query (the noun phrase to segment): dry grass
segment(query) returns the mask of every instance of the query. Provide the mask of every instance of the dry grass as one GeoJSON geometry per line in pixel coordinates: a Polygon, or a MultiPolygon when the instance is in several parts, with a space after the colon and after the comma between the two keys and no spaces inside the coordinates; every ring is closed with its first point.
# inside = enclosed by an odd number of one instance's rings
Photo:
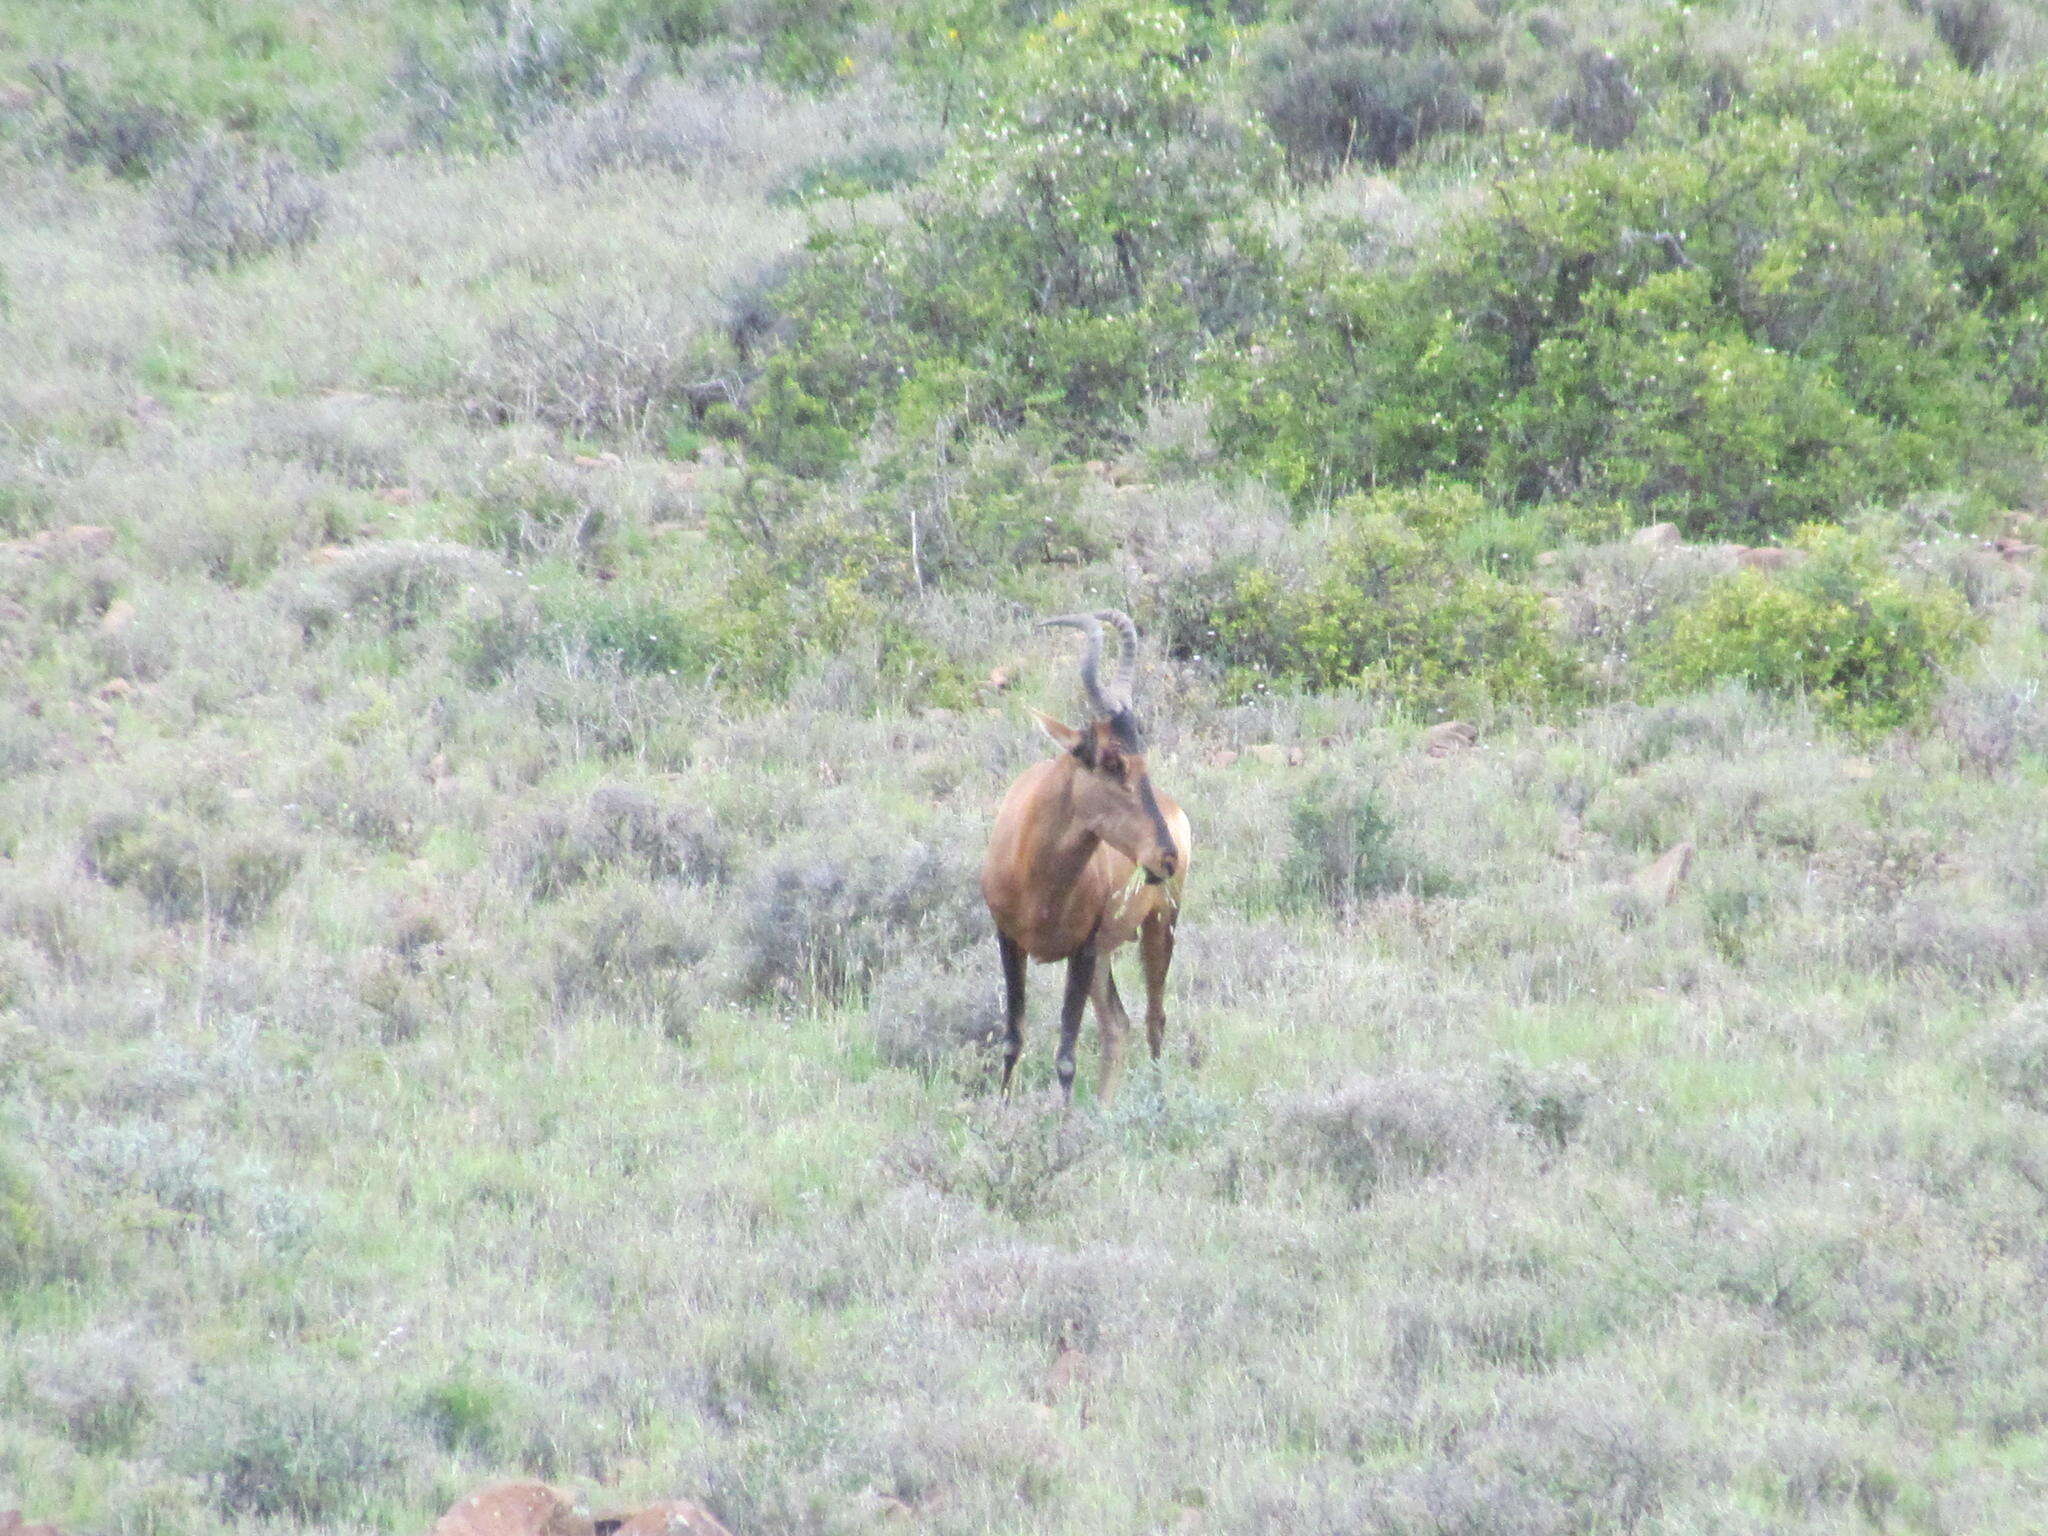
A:
{"type": "MultiPolygon", "coordinates": [[[[1017,1098],[992,1098],[983,1051],[1000,985],[972,877],[994,798],[1042,750],[1023,707],[1072,708],[1071,652],[1030,637],[1027,610],[1180,601],[1219,562],[1283,550],[1287,518],[1264,492],[1216,479],[1197,409],[1161,405],[1138,450],[1156,484],[1076,492],[1104,558],[906,601],[898,637],[958,663],[944,709],[908,704],[863,648],[805,660],[785,698],[750,698],[606,653],[562,615],[711,611],[727,572],[702,523],[739,471],[695,459],[674,390],[730,357],[733,295],[831,213],[775,200],[802,131],[837,149],[909,131],[870,96],[801,100],[748,81],[535,107],[520,150],[478,159],[369,154],[329,171],[318,238],[217,272],[163,250],[155,190],[13,151],[0,167],[0,541],[85,523],[112,531],[58,557],[0,560],[0,1506],[102,1532],[419,1530],[465,1486],[515,1470],[626,1498],[690,1493],[740,1531],[1500,1533],[2031,1529],[2048,1454],[2048,1245],[2044,608],[2032,582],[1929,546],[1985,613],[1990,639],[1923,733],[1862,744],[1743,691],[1481,720],[1470,750],[1429,757],[1419,724],[1369,698],[1273,696],[1225,707],[1200,656],[1201,602],[1165,608],[1144,656],[1156,780],[1190,808],[1197,842],[1160,1068],[1136,1061],[1114,1106],[1052,1107],[1053,970],[1037,969],[1017,1098]],[[1682,840],[1695,860],[1666,905],[1635,877],[1682,840]]],[[[1696,571],[1617,546],[1565,551],[1546,580],[1611,683],[1696,571]]],[[[1322,191],[1427,228],[1435,194],[1346,185],[1322,191]]]]}

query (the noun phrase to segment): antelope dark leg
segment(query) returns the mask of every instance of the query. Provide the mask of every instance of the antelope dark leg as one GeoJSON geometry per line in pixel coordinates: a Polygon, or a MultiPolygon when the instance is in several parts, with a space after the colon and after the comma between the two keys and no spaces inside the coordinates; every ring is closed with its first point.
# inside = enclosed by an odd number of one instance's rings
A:
{"type": "Polygon", "coordinates": [[[1147,991],[1146,1023],[1149,1049],[1154,1062],[1160,1059],[1166,1022],[1164,1002],[1166,977],[1174,952],[1174,933],[1171,920],[1155,913],[1143,923],[1140,936],[1140,950],[1147,991]]]}
{"type": "Polygon", "coordinates": [[[1009,1093],[1012,1075],[1022,1052],[1025,999],[1025,958],[1020,947],[1006,935],[998,933],[998,943],[1004,978],[1006,1003],[1005,1055],[1002,1076],[1002,1092],[1006,1097],[1009,1093]]]}
{"type": "Polygon", "coordinates": [[[1076,1043],[1082,1020],[1091,992],[1096,956],[1092,948],[1082,948],[1069,959],[1065,991],[1062,1007],[1060,1041],[1055,1063],[1064,1103],[1071,1104],[1075,1064],[1076,1043]]]}

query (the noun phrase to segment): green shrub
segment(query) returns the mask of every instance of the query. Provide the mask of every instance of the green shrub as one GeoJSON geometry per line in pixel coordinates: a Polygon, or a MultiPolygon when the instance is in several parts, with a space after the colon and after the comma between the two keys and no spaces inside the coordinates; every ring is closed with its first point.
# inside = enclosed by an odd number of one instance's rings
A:
{"type": "Polygon", "coordinates": [[[874,416],[893,412],[911,436],[987,423],[1008,430],[1028,423],[1075,444],[1119,427],[1153,392],[1177,383],[1206,339],[1238,330],[1266,305],[1270,247],[1246,216],[1272,165],[1261,137],[1211,110],[1205,70],[1184,15],[1169,6],[1117,7],[1097,0],[1026,35],[996,74],[984,114],[957,137],[926,196],[913,202],[904,225],[823,235],[785,293],[791,338],[769,361],[749,409],[756,450],[796,473],[815,474],[843,459],[874,416]]]}
{"type": "Polygon", "coordinates": [[[396,1412],[348,1380],[304,1372],[261,1375],[246,1367],[224,1388],[209,1390],[203,1403],[189,1402],[176,1459],[181,1469],[203,1481],[211,1502],[224,1514],[245,1517],[288,1517],[307,1524],[330,1524],[373,1503],[380,1485],[400,1472],[417,1441],[396,1412]]]}
{"type": "Polygon", "coordinates": [[[1290,898],[1343,907],[1363,898],[1399,889],[1416,889],[1434,882],[1400,847],[1395,824],[1385,815],[1375,786],[1328,773],[1317,776],[1295,795],[1289,809],[1290,847],[1281,873],[1283,892],[1290,898]]]}
{"type": "Polygon", "coordinates": [[[1203,636],[1169,635],[1169,645],[1185,654],[1207,654],[1227,671],[1240,693],[1272,679],[1320,690],[1358,684],[1420,709],[1454,709],[1496,700],[1540,701],[1569,693],[1576,685],[1576,667],[1551,629],[1542,597],[1535,589],[1467,568],[1387,510],[1385,498],[1356,498],[1339,507],[1339,530],[1292,572],[1249,562],[1196,575],[1208,585],[1214,606],[1203,636]]]}
{"type": "Polygon", "coordinates": [[[1869,733],[1910,723],[1926,715],[1942,682],[1942,672],[1973,638],[1977,627],[1962,597],[1943,587],[1912,587],[1884,568],[1871,541],[1835,528],[1803,529],[1798,542],[1810,558],[1782,572],[1742,571],[1717,581],[1700,600],[1676,613],[1669,638],[1649,663],[1652,674],[1674,688],[1696,688],[1721,679],[1736,679],[1766,691],[1807,696],[1840,724],[1869,733]]]}
{"type": "Polygon", "coordinates": [[[1363,271],[1339,250],[1303,264],[1278,329],[1215,374],[1217,443],[1305,500],[1439,475],[1470,481],[1517,505],[1563,499],[1624,502],[1645,519],[1671,519],[1693,534],[1752,537],[1930,485],[1998,477],[2048,403],[2040,313],[2047,298],[2048,92],[1931,64],[1922,71],[1840,52],[1766,73],[1752,95],[1697,130],[1667,122],[1614,154],[1578,153],[1505,173],[1492,198],[1456,223],[1410,267],[1363,271]]]}

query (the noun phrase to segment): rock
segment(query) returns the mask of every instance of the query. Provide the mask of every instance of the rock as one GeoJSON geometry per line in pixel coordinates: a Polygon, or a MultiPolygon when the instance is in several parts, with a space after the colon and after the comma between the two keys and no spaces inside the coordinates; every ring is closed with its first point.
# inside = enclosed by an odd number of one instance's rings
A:
{"type": "Polygon", "coordinates": [[[624,1517],[614,1526],[611,1517],[600,1517],[595,1523],[599,1536],[701,1536],[732,1536],[727,1528],[701,1507],[684,1501],[666,1501],[645,1507],[624,1517]]]}
{"type": "Polygon", "coordinates": [[[20,1509],[0,1511],[0,1536],[65,1536],[57,1526],[45,1523],[29,1523],[20,1509]]]}
{"type": "Polygon", "coordinates": [[[1423,750],[1431,758],[1441,758],[1470,749],[1476,744],[1478,733],[1475,727],[1466,722],[1451,720],[1432,725],[1423,735],[1423,750]]]}
{"type": "Polygon", "coordinates": [[[432,1528],[430,1536],[596,1536],[595,1522],[577,1511],[572,1500],[559,1490],[538,1482],[514,1482],[489,1486],[459,1500],[432,1528]]]}
{"type": "Polygon", "coordinates": [[[1637,873],[1631,881],[1632,890],[1652,904],[1659,906],[1669,905],[1688,874],[1695,850],[1694,844],[1688,840],[1677,844],[1654,862],[1637,873]]]}
{"type": "Polygon", "coordinates": [[[26,538],[0,542],[0,554],[26,560],[57,559],[100,556],[111,550],[114,542],[114,529],[105,526],[79,524],[60,529],[47,529],[26,538]]]}
{"type": "Polygon", "coordinates": [[[115,599],[102,614],[97,630],[103,635],[116,636],[126,630],[135,618],[136,610],[132,602],[125,599],[115,599]]]}
{"type": "Polygon", "coordinates": [[[1807,557],[1805,551],[1780,546],[1739,548],[1736,553],[1736,563],[1739,568],[1772,572],[1784,570],[1803,562],[1807,557]]]}
{"type": "Polygon", "coordinates": [[[1052,1404],[1085,1392],[1094,1374],[1089,1354],[1073,1340],[1073,1326],[1069,1324],[1061,1328],[1052,1360],[1046,1370],[1041,1385],[1040,1397],[1042,1401],[1052,1404]]]}
{"type": "Polygon", "coordinates": [[[1665,522],[1650,525],[1636,531],[1629,540],[1634,546],[1654,548],[1675,548],[1683,543],[1682,534],[1676,524],[1665,522]]]}
{"type": "Polygon", "coordinates": [[[2022,563],[2031,559],[2039,553],[2041,546],[2015,538],[2001,537],[1992,540],[1992,547],[2000,558],[2011,563],[2022,563]]]}
{"type": "Polygon", "coordinates": [[[1560,859],[1569,860],[1578,857],[1583,845],[1585,836],[1582,822],[1576,816],[1566,816],[1562,822],[1552,855],[1560,859]]]}

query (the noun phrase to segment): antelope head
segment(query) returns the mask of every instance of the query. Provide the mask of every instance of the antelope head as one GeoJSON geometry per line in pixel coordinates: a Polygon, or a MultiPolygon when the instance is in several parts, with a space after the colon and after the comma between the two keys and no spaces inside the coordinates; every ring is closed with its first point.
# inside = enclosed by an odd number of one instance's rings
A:
{"type": "Polygon", "coordinates": [[[1071,758],[1070,812],[1079,826],[1134,862],[1150,885],[1173,879],[1180,869],[1180,857],[1149,780],[1141,727],[1132,706],[1137,644],[1133,622],[1119,610],[1062,615],[1042,621],[1039,627],[1063,626],[1081,629],[1089,641],[1079,670],[1091,713],[1087,726],[1077,729],[1034,710],[1039,727],[1071,758]],[[1105,694],[1100,677],[1104,620],[1118,628],[1122,643],[1122,658],[1114,694],[1105,694]]]}

